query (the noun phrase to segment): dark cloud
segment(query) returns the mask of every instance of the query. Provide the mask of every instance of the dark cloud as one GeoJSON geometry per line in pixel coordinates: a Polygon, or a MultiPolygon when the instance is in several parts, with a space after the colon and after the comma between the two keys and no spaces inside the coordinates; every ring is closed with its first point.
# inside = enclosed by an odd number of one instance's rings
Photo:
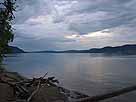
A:
{"type": "MultiPolygon", "coordinates": [[[[88,2],[86,3],[88,4],[84,3],[78,6],[84,5],[85,7],[85,8],[78,11],[80,13],[78,14],[86,12],[91,15],[94,12],[100,12],[100,11],[108,13],[104,17],[108,19],[101,20],[103,19],[99,20],[96,21],[95,19],[94,21],[92,20],[91,19],[95,18],[95,15],[94,17],[90,17],[90,18],[90,22],[87,18],[86,22],[82,23],[78,22],[73,22],[71,23],[69,28],[72,30],[74,30],[80,33],[81,34],[85,34],[89,32],[93,32],[101,30],[108,28],[111,28],[126,24],[128,24],[133,20],[134,20],[136,16],[135,9],[130,6],[126,6],[128,2],[129,3],[135,1],[133,0],[96,0],[97,3],[92,4],[90,3],[93,1],[89,0],[85,2],[88,2]],[[107,17],[110,16],[113,15],[114,17],[110,19],[107,17]]],[[[82,17],[81,20],[84,19],[86,19],[86,15],[85,14],[83,19],[82,17]]]]}
{"type": "Polygon", "coordinates": [[[15,11],[16,20],[15,18],[14,26],[16,29],[15,34],[16,32],[16,37],[14,43],[15,44],[27,49],[27,50],[38,49],[51,49],[70,49],[74,47],[75,48],[88,48],[94,46],[98,47],[96,46],[114,45],[118,44],[134,42],[134,40],[136,40],[135,32],[136,20],[136,12],[135,14],[136,8],[136,0],[81,0],[18,0],[17,2],[18,8],[16,13],[15,11]],[[99,39],[99,38],[98,35],[102,36],[101,35],[100,31],[107,34],[108,32],[111,36],[110,38],[106,37],[99,39]],[[86,41],[85,39],[82,35],[92,34],[91,38],[86,38],[86,41]],[[74,33],[75,34],[79,35],[78,39],[68,39],[73,37],[74,33]],[[72,36],[72,37],[67,38],[67,36],[72,36]],[[106,32],[105,29],[109,29],[106,32]],[[122,41],[118,40],[122,38],[122,41]],[[98,45],[98,39],[100,42],[98,45]],[[96,32],[98,33],[93,33],[96,32]]]}

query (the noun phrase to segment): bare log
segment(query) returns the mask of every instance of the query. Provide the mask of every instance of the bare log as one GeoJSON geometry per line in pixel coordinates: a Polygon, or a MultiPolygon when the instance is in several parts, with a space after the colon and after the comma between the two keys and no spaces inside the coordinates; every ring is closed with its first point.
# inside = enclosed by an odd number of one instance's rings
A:
{"type": "Polygon", "coordinates": [[[117,91],[116,91],[109,93],[101,95],[94,96],[90,97],[82,98],[74,101],[77,102],[96,102],[100,101],[114,97],[119,96],[125,94],[129,92],[135,91],[136,90],[136,86],[132,86],[130,87],[124,88],[117,91]]]}
{"type": "Polygon", "coordinates": [[[48,72],[46,73],[45,74],[42,78],[43,79],[47,76],[48,72]]]}
{"type": "Polygon", "coordinates": [[[8,85],[13,87],[15,84],[13,83],[11,83],[0,78],[0,82],[3,83],[8,84],[8,85]]]}
{"type": "Polygon", "coordinates": [[[40,87],[40,81],[39,79],[39,83],[35,91],[32,92],[32,93],[27,100],[27,102],[31,102],[30,101],[35,94],[37,93],[40,87]]]}
{"type": "Polygon", "coordinates": [[[41,80],[45,78],[45,76],[49,73],[46,73],[43,77],[39,78],[39,80],[36,90],[34,90],[27,100],[27,102],[30,102],[33,96],[39,91],[41,84],[41,80]]]}

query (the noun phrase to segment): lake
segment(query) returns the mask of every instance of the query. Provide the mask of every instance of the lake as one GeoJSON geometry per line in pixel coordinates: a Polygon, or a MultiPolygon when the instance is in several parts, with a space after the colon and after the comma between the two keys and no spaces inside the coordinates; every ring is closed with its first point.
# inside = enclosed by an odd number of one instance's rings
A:
{"type": "MultiPolygon", "coordinates": [[[[78,91],[86,94],[91,96],[105,93],[113,91],[129,86],[136,85],[136,57],[135,55],[125,56],[105,56],[98,54],[79,54],[73,53],[75,54],[58,53],[60,54],[46,53],[26,53],[22,54],[15,54],[9,55],[5,58],[4,63],[6,68],[11,71],[15,71],[20,73],[22,75],[29,77],[29,78],[43,76],[46,72],[50,73],[47,75],[51,76],[55,76],[60,81],[60,85],[65,87],[66,88],[78,91]]],[[[132,102],[136,102],[136,92],[132,92],[121,96],[104,101],[105,102],[132,102]]]]}

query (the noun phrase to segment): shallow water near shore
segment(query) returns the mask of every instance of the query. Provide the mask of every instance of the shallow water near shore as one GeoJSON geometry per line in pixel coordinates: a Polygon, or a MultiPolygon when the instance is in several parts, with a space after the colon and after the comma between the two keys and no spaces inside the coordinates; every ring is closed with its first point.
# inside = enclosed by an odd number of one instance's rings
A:
{"type": "MultiPolygon", "coordinates": [[[[122,56],[106,56],[98,54],[67,54],[63,53],[57,54],[50,53],[52,54],[42,53],[26,53],[22,54],[16,54],[6,55],[9,56],[5,58],[4,63],[7,69],[11,71],[14,71],[18,72],[22,75],[29,77],[29,78],[42,76],[43,75],[47,72],[49,73],[49,76],[55,76],[60,81],[60,85],[61,85],[69,89],[72,89],[86,94],[91,96],[105,93],[117,90],[121,88],[127,87],[129,86],[136,85],[136,55],[122,56]]],[[[108,100],[108,102],[114,102],[112,101],[123,102],[135,102],[136,100],[136,92],[131,92],[131,93],[108,100]]]]}

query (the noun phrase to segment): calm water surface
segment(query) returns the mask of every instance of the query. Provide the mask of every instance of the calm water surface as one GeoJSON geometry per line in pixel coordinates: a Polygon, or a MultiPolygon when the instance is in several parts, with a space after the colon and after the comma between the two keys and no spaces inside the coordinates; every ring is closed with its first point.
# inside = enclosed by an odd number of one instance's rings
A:
{"type": "MultiPolygon", "coordinates": [[[[49,76],[57,76],[55,77],[59,79],[61,85],[67,88],[71,89],[87,94],[91,96],[105,93],[117,90],[121,88],[133,85],[136,85],[136,56],[106,56],[91,54],[57,54],[37,53],[31,53],[26,54],[8,55],[9,57],[6,58],[4,62],[8,70],[20,72],[19,73],[28,77],[35,77],[44,75],[47,71],[49,74],[49,76]]],[[[108,100],[104,101],[107,102],[116,102],[136,102],[136,92],[131,92],[131,93],[108,100]]]]}

